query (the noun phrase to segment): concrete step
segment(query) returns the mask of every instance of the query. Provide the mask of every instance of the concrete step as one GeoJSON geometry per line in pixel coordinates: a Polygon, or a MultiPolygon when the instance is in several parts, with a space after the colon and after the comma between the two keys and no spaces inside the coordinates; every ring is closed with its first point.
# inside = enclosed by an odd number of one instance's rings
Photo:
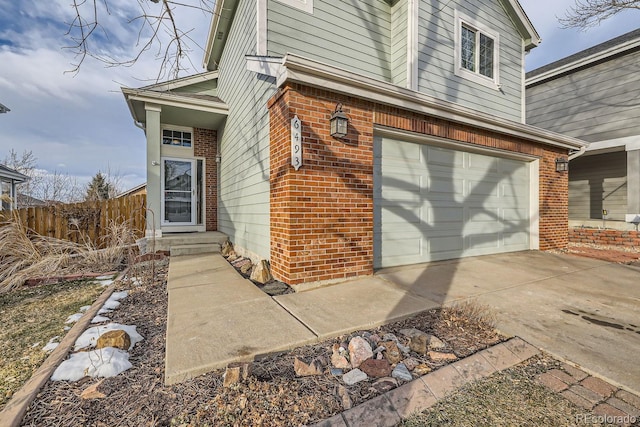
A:
{"type": "Polygon", "coordinates": [[[204,244],[199,244],[177,245],[172,245],[170,249],[170,255],[172,256],[191,255],[213,253],[220,253],[221,249],[221,245],[216,243],[206,243],[204,244]]]}
{"type": "MultiPolygon", "coordinates": [[[[221,246],[228,238],[224,233],[216,232],[197,232],[193,233],[169,233],[165,234],[161,237],[154,239],[155,250],[161,250],[170,251],[172,247],[176,246],[199,245],[213,244],[221,246]]],[[[152,243],[148,238],[147,245],[150,247],[152,243]]]]}

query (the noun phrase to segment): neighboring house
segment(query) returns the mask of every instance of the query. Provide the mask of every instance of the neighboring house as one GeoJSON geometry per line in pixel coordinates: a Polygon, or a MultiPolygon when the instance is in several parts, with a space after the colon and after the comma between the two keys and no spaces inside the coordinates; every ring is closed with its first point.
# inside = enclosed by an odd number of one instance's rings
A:
{"type": "Polygon", "coordinates": [[[526,87],[527,111],[527,123],[588,141],[590,144],[584,155],[571,160],[569,168],[569,223],[574,226],[585,225],[602,226],[605,218],[607,227],[636,229],[634,225],[625,222],[640,222],[640,29],[638,29],[540,68],[527,73],[526,87]]]}
{"type": "Polygon", "coordinates": [[[17,208],[19,209],[23,208],[30,207],[46,206],[50,204],[43,200],[18,192],[17,197],[17,208]]]}
{"type": "Polygon", "coordinates": [[[120,198],[124,197],[140,195],[146,195],[146,183],[143,183],[136,186],[122,192],[116,195],[116,198],[120,198]]]}
{"type": "Polygon", "coordinates": [[[2,196],[4,196],[0,204],[0,210],[11,210],[17,208],[17,191],[16,186],[21,183],[27,181],[29,177],[15,170],[0,164],[0,191],[2,196]]]}
{"type": "Polygon", "coordinates": [[[6,113],[10,111],[11,111],[11,110],[2,104],[0,104],[0,114],[2,113],[6,113]]]}
{"type": "Polygon", "coordinates": [[[317,0],[218,0],[211,24],[202,74],[136,89],[122,88],[132,115],[146,129],[148,206],[156,215],[147,219],[148,229],[163,233],[216,230],[226,233],[241,254],[269,260],[273,276],[289,284],[340,279],[371,274],[376,268],[493,253],[567,246],[567,173],[556,172],[556,160],[585,145],[582,141],[524,124],[524,55],[539,43],[539,37],[517,0],[459,1],[377,0],[357,1],[317,0]],[[190,191],[170,189],[173,169],[191,172],[190,191]],[[346,132],[331,133],[330,118],[344,116],[349,120],[346,132]],[[180,215],[174,213],[179,199],[180,215]]]}

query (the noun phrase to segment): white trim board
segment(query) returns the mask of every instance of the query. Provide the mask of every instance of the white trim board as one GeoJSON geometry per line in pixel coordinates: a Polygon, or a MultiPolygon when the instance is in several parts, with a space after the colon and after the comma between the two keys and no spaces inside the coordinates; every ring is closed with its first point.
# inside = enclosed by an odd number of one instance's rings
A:
{"type": "Polygon", "coordinates": [[[281,3],[286,4],[290,6],[311,14],[313,14],[314,9],[313,0],[275,0],[281,3]]]}

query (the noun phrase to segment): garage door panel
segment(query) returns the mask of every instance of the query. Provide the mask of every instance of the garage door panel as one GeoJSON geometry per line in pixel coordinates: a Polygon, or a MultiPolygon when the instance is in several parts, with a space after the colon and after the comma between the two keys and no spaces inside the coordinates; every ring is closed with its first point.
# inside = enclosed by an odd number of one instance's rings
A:
{"type": "Polygon", "coordinates": [[[387,206],[382,208],[381,213],[381,219],[385,226],[393,227],[394,224],[400,224],[401,228],[406,224],[414,224],[414,226],[419,226],[423,223],[422,212],[422,206],[416,206],[412,207],[410,206],[387,206]]]}
{"type": "Polygon", "coordinates": [[[499,160],[496,158],[482,155],[474,154],[469,154],[468,168],[471,170],[480,171],[486,174],[497,174],[499,171],[499,160]]]}
{"type": "Polygon", "coordinates": [[[494,253],[530,249],[529,221],[530,185],[530,166],[527,162],[384,138],[376,138],[376,144],[381,144],[381,157],[376,159],[374,202],[376,211],[375,238],[375,267],[383,267],[494,253]]]}
{"type": "Polygon", "coordinates": [[[424,150],[426,151],[426,163],[429,165],[439,165],[449,167],[463,167],[464,161],[464,156],[462,152],[458,152],[451,150],[434,147],[425,146],[424,150]]]}

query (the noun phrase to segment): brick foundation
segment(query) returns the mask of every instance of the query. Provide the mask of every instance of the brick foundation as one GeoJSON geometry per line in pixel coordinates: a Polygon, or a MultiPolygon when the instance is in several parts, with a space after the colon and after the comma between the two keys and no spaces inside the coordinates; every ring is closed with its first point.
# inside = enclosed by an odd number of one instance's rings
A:
{"type": "Polygon", "coordinates": [[[569,228],[569,241],[573,243],[589,243],[606,245],[625,246],[640,246],[640,232],[634,231],[625,231],[605,229],[587,228],[569,228]]]}
{"type": "Polygon", "coordinates": [[[349,278],[349,277],[373,274],[373,125],[380,125],[540,157],[540,250],[565,248],[568,242],[568,175],[555,172],[555,159],[561,155],[567,156],[567,151],[415,113],[297,84],[290,84],[281,89],[267,104],[270,111],[271,269],[275,277],[289,284],[349,278]],[[290,164],[290,121],[296,114],[303,123],[303,166],[296,172],[290,164]],[[329,136],[329,119],[338,101],[344,104],[343,110],[349,118],[349,134],[339,141],[329,136]]]}
{"type": "Polygon", "coordinates": [[[215,130],[198,128],[194,128],[193,142],[194,154],[197,157],[201,157],[205,158],[204,184],[204,192],[206,201],[205,212],[205,219],[206,231],[217,231],[217,165],[216,161],[217,149],[217,136],[215,130]]]}

